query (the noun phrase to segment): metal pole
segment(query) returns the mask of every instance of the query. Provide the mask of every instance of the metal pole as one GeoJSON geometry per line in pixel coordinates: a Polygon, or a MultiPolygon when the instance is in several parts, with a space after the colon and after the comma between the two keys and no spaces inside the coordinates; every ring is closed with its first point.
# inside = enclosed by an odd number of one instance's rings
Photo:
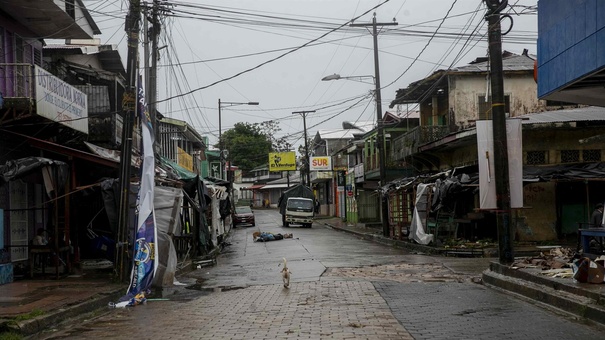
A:
{"type": "Polygon", "coordinates": [[[219,125],[218,129],[219,129],[218,133],[219,145],[219,152],[220,168],[219,175],[222,180],[223,178],[223,158],[222,147],[223,149],[221,134],[221,128],[222,130],[221,123],[221,100],[219,97],[218,102],[218,113],[219,117],[218,124],[219,125]]]}
{"type": "Polygon", "coordinates": [[[308,146],[308,140],[306,122],[306,113],[303,113],[303,125],[304,129],[305,149],[305,155],[307,163],[307,167],[306,180],[307,186],[311,187],[310,174],[310,162],[308,146]]]}
{"type": "Polygon", "coordinates": [[[490,60],[490,73],[492,93],[491,106],[493,129],[494,153],[494,170],[496,185],[497,209],[496,213],[499,247],[499,262],[505,264],[514,262],[513,247],[513,234],[510,219],[511,208],[507,141],[503,76],[500,12],[507,4],[507,0],[485,0],[486,4],[490,11],[487,17],[489,33],[488,37],[490,60]]]}
{"type": "MultiPolygon", "coordinates": [[[[342,171],[342,173],[344,184],[343,199],[344,197],[344,217],[343,221],[346,222],[347,222],[347,202],[348,198],[347,183],[347,173],[346,171],[342,171]]],[[[348,154],[347,156],[346,155],[347,159],[346,165],[348,169],[348,154]]]]}
{"type": "MultiPolygon", "coordinates": [[[[375,92],[377,123],[377,143],[379,162],[380,188],[386,184],[386,144],[384,136],[382,117],[381,98],[380,73],[379,71],[378,42],[377,38],[378,34],[377,26],[394,26],[399,24],[397,22],[387,23],[376,23],[376,14],[374,13],[373,19],[371,24],[351,24],[350,27],[363,27],[372,26],[373,43],[374,53],[375,83],[375,92]]],[[[381,215],[383,230],[383,237],[390,237],[390,228],[387,196],[383,194],[381,189],[381,215]]]]}

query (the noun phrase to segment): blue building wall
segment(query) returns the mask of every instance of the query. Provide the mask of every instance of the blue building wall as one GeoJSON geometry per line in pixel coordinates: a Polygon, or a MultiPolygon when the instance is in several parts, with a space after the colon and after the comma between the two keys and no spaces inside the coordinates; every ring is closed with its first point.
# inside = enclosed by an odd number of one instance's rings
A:
{"type": "Polygon", "coordinates": [[[538,97],[541,98],[587,75],[605,68],[605,1],[601,0],[539,0],[538,8],[538,97]]]}

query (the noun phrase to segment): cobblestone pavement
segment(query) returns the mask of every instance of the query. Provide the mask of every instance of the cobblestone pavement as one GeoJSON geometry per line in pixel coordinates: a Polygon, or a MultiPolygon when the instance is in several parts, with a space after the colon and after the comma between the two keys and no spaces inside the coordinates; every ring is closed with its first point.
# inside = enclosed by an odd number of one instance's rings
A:
{"type": "Polygon", "coordinates": [[[433,340],[446,339],[546,339],[550,340],[581,339],[602,339],[604,334],[602,330],[577,323],[533,305],[479,285],[452,282],[442,283],[427,282],[423,283],[400,283],[384,282],[374,282],[378,291],[388,303],[393,314],[406,328],[415,339],[429,339],[433,340]]]}
{"type": "Polygon", "coordinates": [[[403,263],[396,264],[382,265],[353,268],[330,268],[324,273],[324,277],[341,277],[358,279],[373,280],[403,282],[464,282],[470,279],[468,275],[454,273],[449,269],[438,263],[415,264],[403,263]]]}
{"type": "Polygon", "coordinates": [[[309,339],[563,339],[602,339],[604,330],[572,321],[567,315],[556,313],[477,284],[481,271],[487,267],[486,259],[470,259],[420,255],[374,244],[347,234],[315,226],[311,229],[283,229],[274,223],[280,219],[266,211],[256,214],[264,232],[295,232],[295,239],[264,243],[252,242],[251,234],[255,229],[237,229],[224,253],[219,256],[216,266],[199,269],[178,279],[182,282],[205,290],[198,290],[181,287],[149,301],[146,305],[124,309],[104,310],[108,313],[87,321],[38,334],[30,339],[309,339]],[[280,283],[278,263],[285,255],[293,272],[291,288],[286,290],[280,283]]]}
{"type": "Polygon", "coordinates": [[[369,281],[330,281],[294,283],[289,290],[280,285],[266,285],[213,293],[185,303],[172,301],[150,301],[144,306],[118,310],[90,322],[62,332],[41,334],[37,339],[151,339],[272,339],[288,338],[305,339],[413,339],[402,325],[393,317],[387,304],[369,281]]]}

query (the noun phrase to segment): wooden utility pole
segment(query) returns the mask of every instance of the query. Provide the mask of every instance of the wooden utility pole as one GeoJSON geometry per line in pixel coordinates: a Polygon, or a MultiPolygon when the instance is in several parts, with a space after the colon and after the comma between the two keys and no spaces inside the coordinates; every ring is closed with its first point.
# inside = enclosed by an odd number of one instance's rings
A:
{"type": "Polygon", "coordinates": [[[303,118],[304,135],[305,147],[305,157],[307,165],[306,174],[306,185],[310,187],[311,187],[310,174],[310,162],[308,146],[307,130],[306,125],[306,114],[309,113],[315,113],[315,109],[310,111],[297,111],[292,113],[295,114],[300,114],[303,118]]]}
{"type": "Polygon", "coordinates": [[[137,101],[137,80],[139,31],[141,10],[140,5],[140,0],[130,0],[129,12],[126,18],[125,25],[128,41],[127,72],[127,87],[124,93],[123,102],[123,123],[121,153],[121,160],[119,185],[120,191],[120,199],[118,225],[116,239],[116,251],[115,256],[114,269],[120,281],[128,279],[128,268],[126,258],[128,249],[129,212],[130,206],[129,201],[132,151],[133,130],[136,113],[137,101]]]}
{"type": "MultiPolygon", "coordinates": [[[[384,136],[382,117],[381,91],[379,65],[378,50],[378,42],[377,38],[378,34],[377,26],[395,26],[399,24],[395,21],[387,23],[376,23],[376,15],[375,13],[371,24],[351,24],[350,27],[372,27],[372,31],[374,50],[375,85],[375,92],[377,123],[377,144],[379,160],[380,187],[386,186],[386,144],[384,136]]],[[[384,237],[390,237],[390,231],[387,196],[381,191],[381,215],[384,237]]]]}
{"type": "Polygon", "coordinates": [[[508,152],[504,95],[501,34],[500,13],[507,5],[507,0],[484,0],[490,12],[486,17],[488,24],[488,35],[490,62],[491,94],[491,107],[493,127],[494,159],[494,172],[496,185],[497,221],[499,252],[499,263],[508,264],[514,262],[513,245],[513,230],[510,219],[511,211],[510,183],[509,179],[508,152]]]}
{"type": "Polygon", "coordinates": [[[153,131],[155,138],[154,152],[158,152],[159,142],[159,130],[157,116],[157,108],[156,104],[157,98],[157,62],[159,58],[158,41],[161,28],[159,17],[159,4],[158,0],[154,0],[153,3],[151,19],[151,65],[149,69],[149,81],[148,92],[146,93],[150,118],[154,131],[153,131]]]}

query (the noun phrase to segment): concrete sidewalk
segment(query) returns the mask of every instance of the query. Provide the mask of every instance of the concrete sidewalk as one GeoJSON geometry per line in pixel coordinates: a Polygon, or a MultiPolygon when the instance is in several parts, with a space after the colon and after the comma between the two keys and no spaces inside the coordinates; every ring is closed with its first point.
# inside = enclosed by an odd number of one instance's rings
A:
{"type": "Polygon", "coordinates": [[[20,280],[0,286],[0,336],[7,331],[24,335],[30,335],[69,319],[82,316],[108,306],[109,302],[116,302],[126,291],[125,285],[112,283],[111,274],[105,275],[72,275],[58,280],[44,277],[27,280],[20,280]]]}
{"type": "MultiPolygon", "coordinates": [[[[581,320],[605,327],[605,284],[580,283],[571,278],[559,278],[542,275],[540,268],[516,268],[498,263],[497,259],[475,258],[475,270],[480,271],[483,285],[515,295],[520,298],[539,304],[547,308],[553,308],[571,315],[581,320]]],[[[406,240],[394,240],[382,236],[382,229],[367,227],[361,223],[354,225],[348,224],[339,218],[328,218],[317,221],[333,229],[352,234],[364,239],[427,254],[438,254],[446,257],[456,255],[456,253],[436,247],[420,245],[406,240]]],[[[520,251],[525,254],[539,253],[540,249],[531,249],[526,247],[520,251]]],[[[474,269],[466,261],[461,268],[469,272],[474,269]]],[[[443,264],[447,266],[447,259],[443,264]]],[[[520,253],[515,248],[516,254],[520,253]]]]}

